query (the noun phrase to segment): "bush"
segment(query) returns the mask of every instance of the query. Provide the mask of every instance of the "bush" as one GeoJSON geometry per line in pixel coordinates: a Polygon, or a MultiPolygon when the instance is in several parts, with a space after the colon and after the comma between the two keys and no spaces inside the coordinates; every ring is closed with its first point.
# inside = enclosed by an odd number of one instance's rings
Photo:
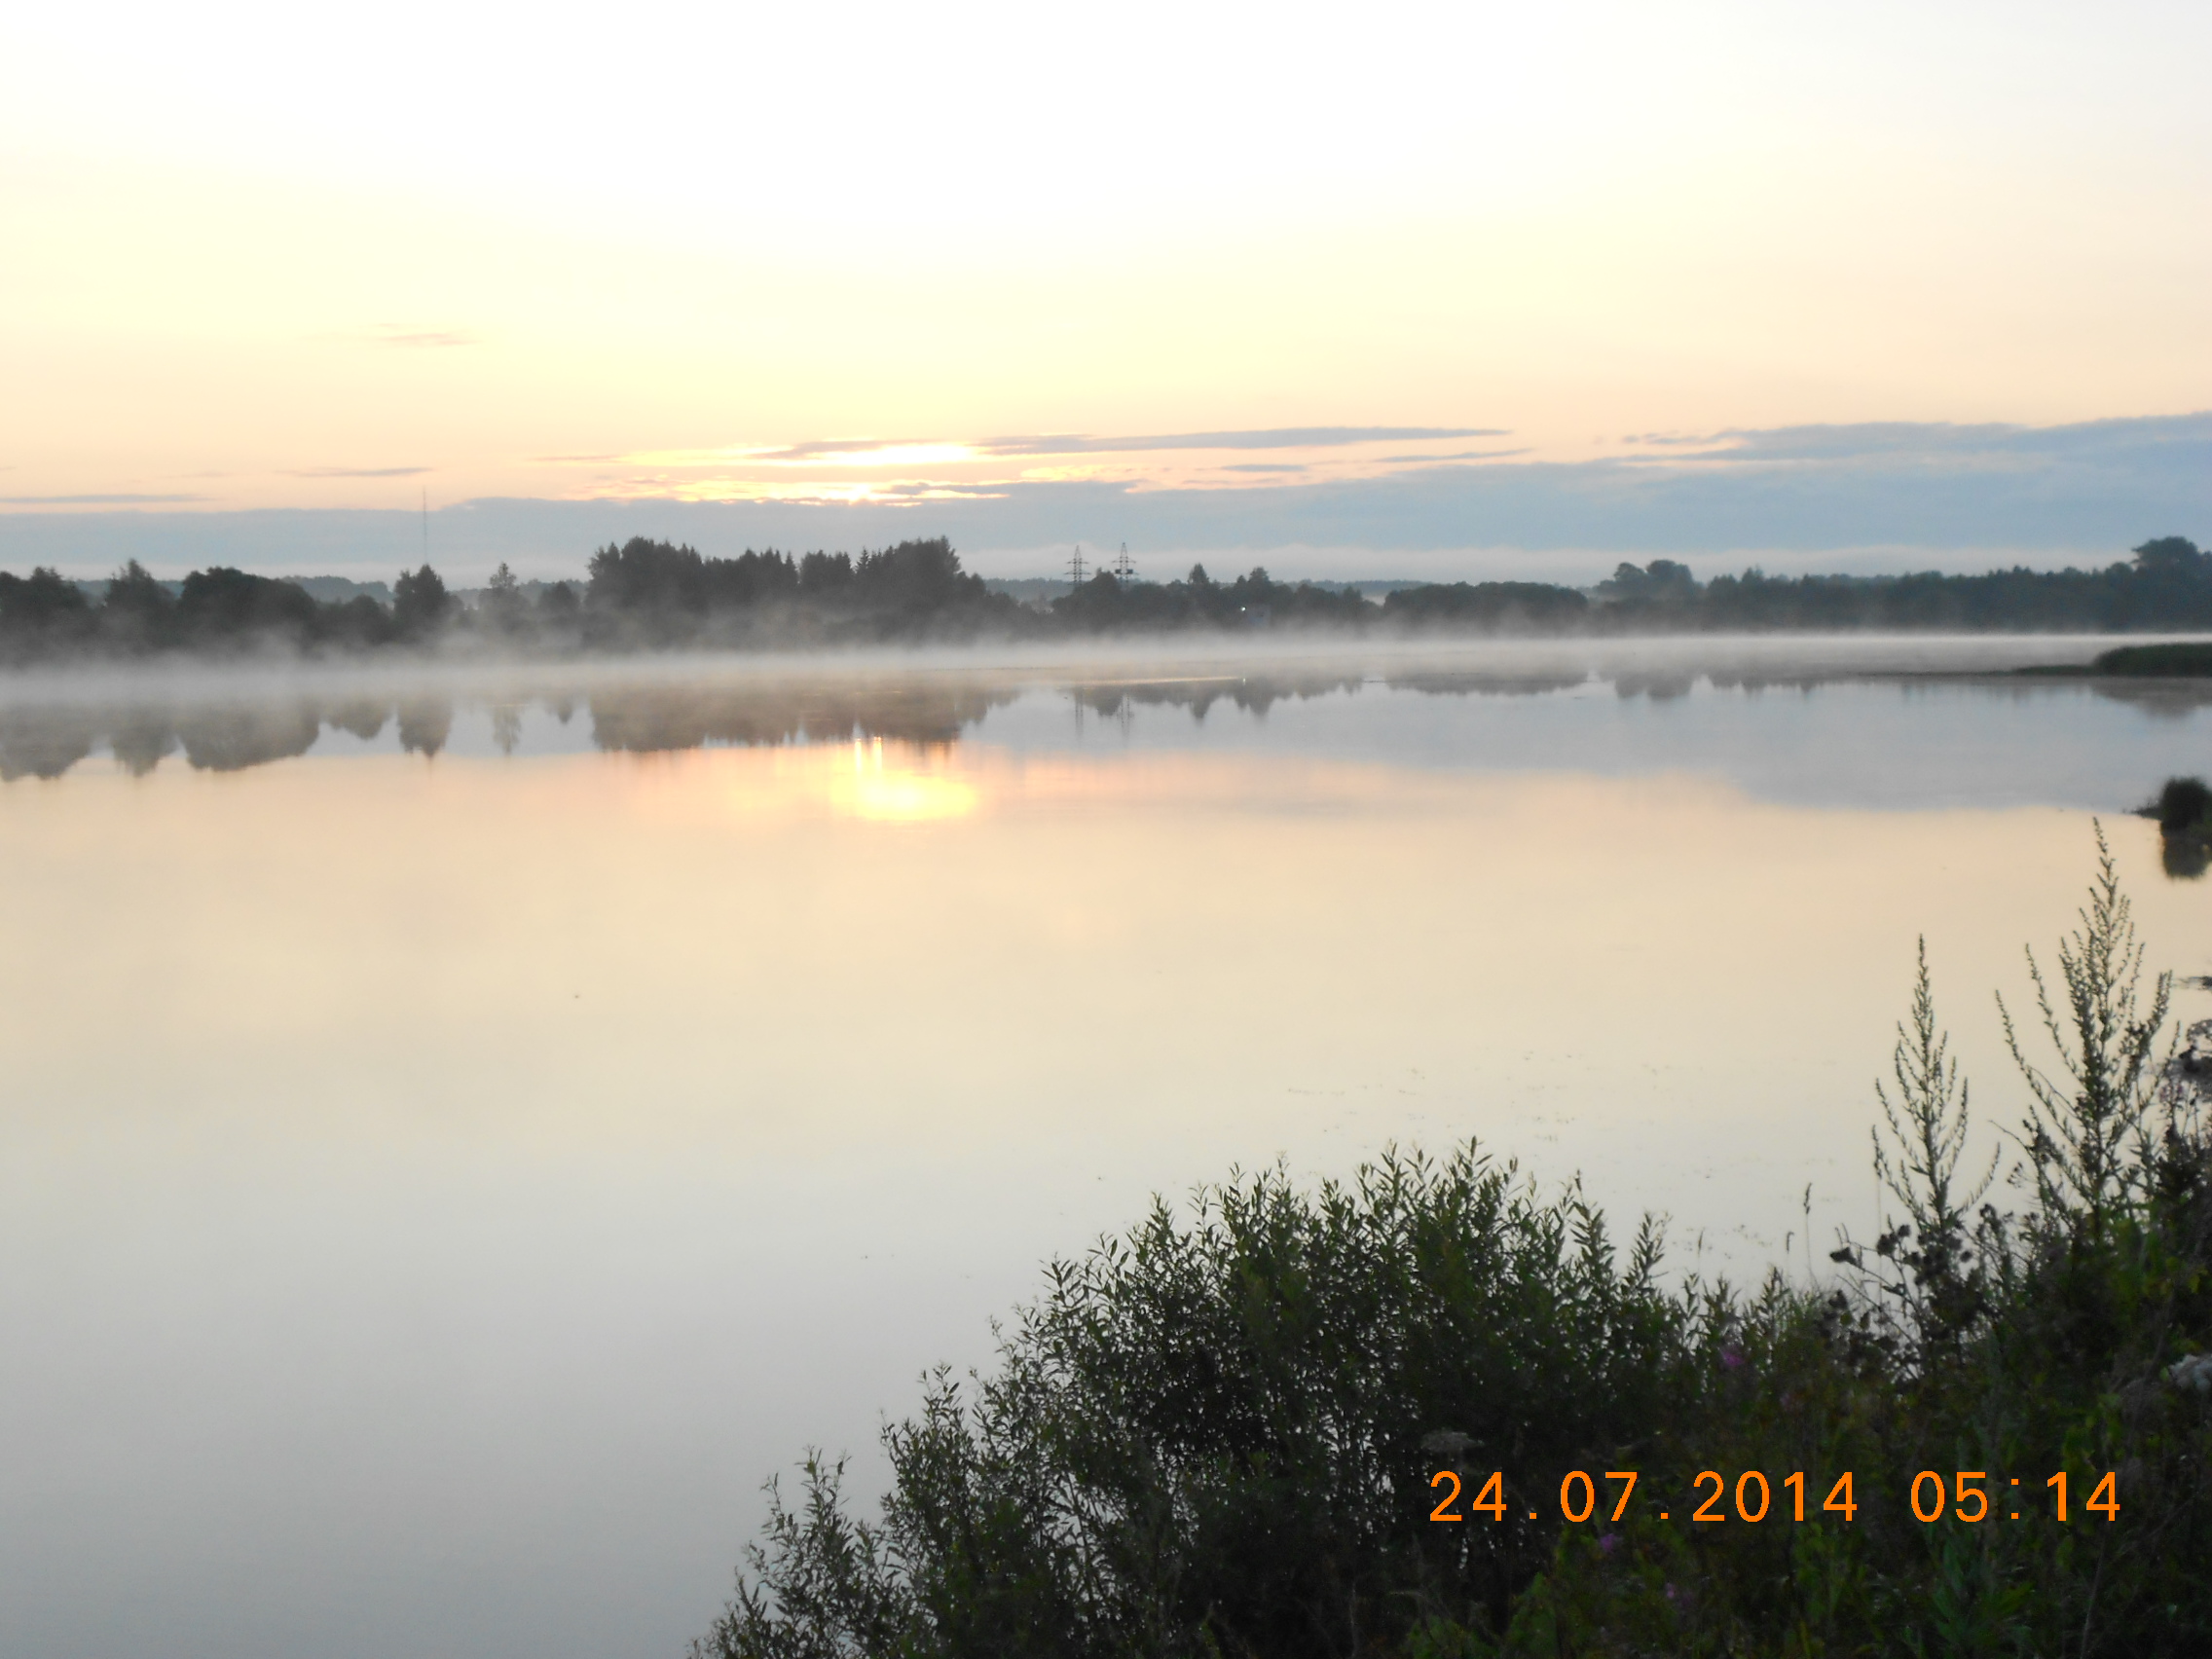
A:
{"type": "Polygon", "coordinates": [[[2212,826],[2212,789],[2203,780],[2195,777],[2174,777],[2165,781],[2157,799],[2142,810],[2145,815],[2156,819],[2164,835],[2202,830],[2212,826]]]}
{"type": "Polygon", "coordinates": [[[2055,1005],[2035,974],[2048,1064],[2011,1033],[2029,1089],[2012,1179],[2027,1207],[2010,1216],[1984,1202],[1989,1180],[1962,1167],[1968,1092],[1946,1056],[1924,956],[1874,1150],[1898,1215],[1868,1247],[1844,1242],[1830,1285],[1769,1280],[1749,1299],[1716,1285],[1661,1285],[1657,1230],[1647,1221],[1622,1260],[1575,1190],[1547,1200],[1471,1146],[1441,1164],[1397,1154],[1308,1194],[1274,1171],[1199,1192],[1186,1222],[1161,1204],[1131,1235],[1050,1267],[1044,1296],[1018,1314],[988,1378],[932,1377],[920,1416],[885,1430],[894,1485],[874,1522],[853,1516],[835,1464],[810,1457],[795,1505],[777,1494],[732,1603],[694,1659],[829,1659],[832,1656],[1237,1656],[1964,1653],[2179,1654],[2212,1651],[2212,1362],[2189,1359],[2212,1340],[2212,1165],[2194,1093],[2158,1045],[2166,983],[2140,995],[2141,953],[2106,853],[2079,931],[2060,947],[2055,1005]],[[1985,1472],[1991,1519],[1917,1521],[1909,1504],[1916,1473],[1934,1469],[1955,1495],[1961,1469],[1985,1472]],[[1764,1524],[1691,1521],[1706,1470],[1727,1490],[1758,1470],[1771,1506],[1764,1524]],[[1604,1500],[1585,1523],[1562,1521],[1562,1478],[1589,1470],[1604,1500]],[[1459,1475],[1463,1524],[1428,1520],[1444,1469],[1459,1475]],[[1496,1520],[1465,1509],[1494,1471],[1506,1503],[1496,1520]],[[2046,1476],[2072,1477],[2069,1522],[2046,1514],[2046,1476]],[[2107,1470],[2121,1510],[2112,1521],[2083,1508],[2107,1470]],[[1617,1522],[1606,1470],[1640,1474],[1617,1522]],[[1802,1470],[1803,1523],[1783,1481],[1802,1470]]]}
{"type": "Polygon", "coordinates": [[[1692,1310],[1656,1288],[1657,1234],[1646,1226],[1620,1263],[1596,1213],[1571,1194],[1548,1202],[1471,1148],[1441,1164],[1394,1156],[1305,1197],[1278,1170],[1199,1193],[1187,1225],[1161,1205],[1129,1236],[1050,1269],[1046,1296],[1020,1314],[989,1381],[934,1379],[920,1418],[888,1431],[897,1488],[876,1525],[847,1519],[832,1466],[810,1462],[800,1508],[777,1506],[749,1580],[702,1654],[1338,1652],[1360,1634],[1408,1629],[1408,1616],[1491,1623],[1548,1555],[1549,1530],[1518,1520],[1489,1530],[1430,1525],[1438,1466],[1504,1467],[1541,1486],[1645,1441],[1692,1380],[1692,1310]]]}
{"type": "Polygon", "coordinates": [[[2190,678],[2212,676],[2212,643],[2175,643],[2148,645],[2118,647],[2099,654],[2090,665],[2091,674],[2130,677],[2190,678]]]}

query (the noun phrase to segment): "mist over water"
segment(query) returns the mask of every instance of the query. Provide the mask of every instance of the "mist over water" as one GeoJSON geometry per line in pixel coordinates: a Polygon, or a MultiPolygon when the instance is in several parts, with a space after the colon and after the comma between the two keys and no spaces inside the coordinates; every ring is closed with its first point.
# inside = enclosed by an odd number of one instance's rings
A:
{"type": "Polygon", "coordinates": [[[927,746],[984,743],[1025,752],[1110,748],[1267,750],[1511,770],[1558,764],[1564,740],[1572,770],[1717,770],[1755,794],[1792,799],[2114,804],[2102,791],[2139,788],[2111,739],[2147,728],[2108,705],[2184,723],[2212,697],[2197,681],[2007,679],[2020,665],[2083,663],[2109,642],[2098,637],[1828,638],[1484,642],[1448,648],[1289,640],[1223,655],[1220,648],[859,653],[826,667],[822,658],[642,658],[565,667],[182,670],[20,676],[0,682],[0,781],[55,778],[95,757],[141,777],[165,763],[222,773],[297,757],[396,753],[479,758],[880,741],[927,746]],[[1949,699],[1949,719],[1924,719],[1928,699],[1949,699]],[[1802,708],[1784,716],[1774,699],[1794,691],[1802,708]],[[1621,704],[1608,720],[1590,705],[1621,704]]]}
{"type": "Polygon", "coordinates": [[[650,662],[548,671],[18,679],[0,689],[0,1033],[8,1058],[0,1200],[0,1651],[67,1655],[626,1654],[676,1650],[705,1625],[760,1513],[757,1484],[814,1443],[869,1456],[879,1416],[905,1408],[924,1365],[983,1361],[990,1318],[1033,1291],[1038,1261],[1135,1220],[1147,1197],[1282,1157],[1301,1174],[1340,1173],[1391,1140],[1443,1148],[1467,1135],[1622,1212],[1667,1211],[1679,1264],[1747,1276],[1775,1260],[1817,1260],[1839,1224],[1866,1229],[1870,1101],[1923,932],[1984,1124],[2013,1117],[1990,996],[2071,921],[2103,815],[2158,968],[2212,969],[2206,884],[2163,876],[2155,828],[2123,815],[2171,773],[2212,771],[2212,690],[2000,677],[2019,664],[2084,661],[2107,642],[1990,639],[1491,645],[1448,650],[872,658],[844,664],[650,662]]]}

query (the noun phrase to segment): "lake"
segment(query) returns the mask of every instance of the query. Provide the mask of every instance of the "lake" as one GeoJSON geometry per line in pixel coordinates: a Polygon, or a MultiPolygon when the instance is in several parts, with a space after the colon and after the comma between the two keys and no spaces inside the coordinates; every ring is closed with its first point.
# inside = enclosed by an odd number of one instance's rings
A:
{"type": "Polygon", "coordinates": [[[1137,1220],[1149,1197],[1282,1160],[1303,1178],[1342,1175],[1389,1143],[1445,1150],[1470,1136],[1549,1187],[1574,1176],[1620,1221],[1664,1211],[1677,1272],[1825,1271],[1837,1228],[1876,1225],[1866,1136],[1922,934],[1988,1146],[2021,1112],[1991,993],[2026,1003],[2025,943],[2048,956],[2094,868],[2093,815],[2111,836],[2156,968],[2212,972],[2212,888],[2163,873],[2156,828],[2126,813],[2170,774],[2212,771],[2212,685],[2004,679],[2009,665],[2085,660],[2107,641],[1989,639],[1481,645],[1383,652],[1199,645],[1175,656],[949,657],[19,679],[0,684],[0,1651],[59,1659],[676,1654],[709,1623],[763,1510],[759,1484],[819,1444],[876,1481],[875,1428],[915,1401],[924,1367],[986,1361],[990,1320],[1032,1293],[1042,1261],[1137,1220]]]}

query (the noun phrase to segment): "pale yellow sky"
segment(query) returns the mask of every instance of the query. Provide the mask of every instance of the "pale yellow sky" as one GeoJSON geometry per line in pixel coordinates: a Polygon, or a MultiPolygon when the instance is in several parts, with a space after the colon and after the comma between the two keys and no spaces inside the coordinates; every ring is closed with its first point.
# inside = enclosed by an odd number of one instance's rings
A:
{"type": "Polygon", "coordinates": [[[0,26],[0,494],[16,511],[95,506],[402,506],[484,497],[868,499],[889,490],[1076,479],[1247,488],[1401,470],[1439,457],[1573,461],[1637,451],[1629,435],[1872,421],[2057,424],[2212,407],[2212,113],[2195,68],[2212,56],[2212,13],[2160,5],[1776,8],[1701,1],[1681,6],[1023,9],[654,7],[622,15],[457,6],[317,11],[247,5],[13,16],[0,26]],[[1023,434],[1176,434],[1278,428],[1431,427],[1499,437],[1027,454],[982,441],[1023,434]],[[793,445],[873,439],[898,450],[761,459],[793,445]]]}

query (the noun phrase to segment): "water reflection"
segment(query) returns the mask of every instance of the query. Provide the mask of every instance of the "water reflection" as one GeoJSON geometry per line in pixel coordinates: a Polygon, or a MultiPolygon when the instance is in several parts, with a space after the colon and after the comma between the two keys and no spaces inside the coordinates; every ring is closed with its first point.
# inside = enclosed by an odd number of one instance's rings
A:
{"type": "MultiPolygon", "coordinates": [[[[531,716],[540,713],[566,728],[580,709],[588,714],[590,746],[607,753],[652,754],[718,746],[783,747],[870,740],[938,746],[967,739],[994,712],[1040,691],[1062,699],[1080,716],[1127,722],[1138,710],[1180,710],[1200,726],[1218,707],[1260,720],[1277,707],[1389,693],[1476,701],[1554,698],[1608,688],[1621,703],[1678,704],[1698,690],[1751,694],[1867,682],[1863,674],[1802,668],[1622,664],[1314,670],[1155,678],[976,677],[717,678],[472,692],[411,688],[387,691],[287,689],[235,699],[172,696],[0,704],[0,781],[54,780],[103,751],[131,776],[144,777],[176,753],[195,770],[231,772],[307,755],[327,733],[374,744],[391,727],[402,752],[433,758],[450,749],[458,718],[480,716],[488,721],[491,746],[505,756],[532,754],[531,716]]],[[[1964,686],[1990,703],[2025,704],[2084,696],[2175,722],[2212,705],[2212,682],[2062,682],[1993,678],[1921,680],[1892,676],[1885,682],[1905,696],[1964,686]]]]}
{"type": "Polygon", "coordinates": [[[977,787],[942,763],[948,751],[912,745],[904,755],[894,750],[888,760],[883,740],[854,738],[850,770],[839,767],[833,776],[832,802],[841,814],[870,821],[912,823],[971,816],[977,808],[980,797],[977,787]]]}
{"type": "MultiPolygon", "coordinates": [[[[1675,701],[1688,696],[1702,677],[1683,671],[1648,673],[1625,673],[1615,678],[1613,683],[1616,694],[1624,700],[1639,696],[1657,702],[1675,701]]],[[[1760,689],[1760,685],[1746,685],[1744,689],[1760,689]]]]}
{"type": "Polygon", "coordinates": [[[449,698],[417,698],[403,701],[397,706],[397,727],[400,744],[404,752],[433,757],[444,748],[450,735],[454,717],[454,702],[449,698]]]}
{"type": "Polygon", "coordinates": [[[994,708],[1013,700],[1019,688],[953,682],[847,682],[752,683],[707,682],[597,689],[588,694],[594,740],[601,751],[653,753],[716,746],[750,747],[849,742],[860,737],[927,745],[952,743],[994,708]]]}
{"type": "MultiPolygon", "coordinates": [[[[2199,770],[2196,729],[2075,685],[1844,683],[1786,668],[1681,672],[1524,661],[1482,675],[1420,665],[1239,673],[291,688],[278,695],[0,709],[6,775],[68,781],[0,793],[0,1042],[10,1072],[0,1134],[0,1652],[296,1659],[424,1651],[541,1659],[681,1649],[726,1594],[728,1563],[758,1524],[757,1483],[807,1444],[864,1449],[925,1364],[986,1358],[989,1317],[1037,1288],[1035,1265],[1240,1161],[1339,1174],[1390,1139],[1440,1147],[1470,1134],[1622,1212],[1671,1211],[1678,1264],[1749,1276],[1813,1233],[1866,1222],[1869,1093],[1925,932],[1962,1058],[2000,1124],[2017,1114],[1989,988],[2019,988],[2019,946],[2069,927],[2092,852],[2086,818],[2052,803],[2139,800],[2168,771],[2199,770]]],[[[2161,878],[2152,825],[2110,823],[2157,966],[2203,974],[2212,889],[2161,878]]]]}
{"type": "Polygon", "coordinates": [[[1187,710],[1195,721],[1201,723],[1219,703],[1261,719],[1277,703],[1357,693],[1370,680],[1358,672],[1264,677],[1225,676],[1197,680],[1123,681],[1067,686],[1064,692],[1079,709],[1108,719],[1119,719],[1139,707],[1187,710]]]}
{"type": "MultiPolygon", "coordinates": [[[[0,714],[0,781],[12,782],[27,777],[46,779],[57,778],[91,754],[102,735],[102,725],[81,719],[43,717],[40,712],[0,714]]],[[[143,769],[148,770],[166,747],[166,732],[164,749],[155,751],[143,769]]]]}

